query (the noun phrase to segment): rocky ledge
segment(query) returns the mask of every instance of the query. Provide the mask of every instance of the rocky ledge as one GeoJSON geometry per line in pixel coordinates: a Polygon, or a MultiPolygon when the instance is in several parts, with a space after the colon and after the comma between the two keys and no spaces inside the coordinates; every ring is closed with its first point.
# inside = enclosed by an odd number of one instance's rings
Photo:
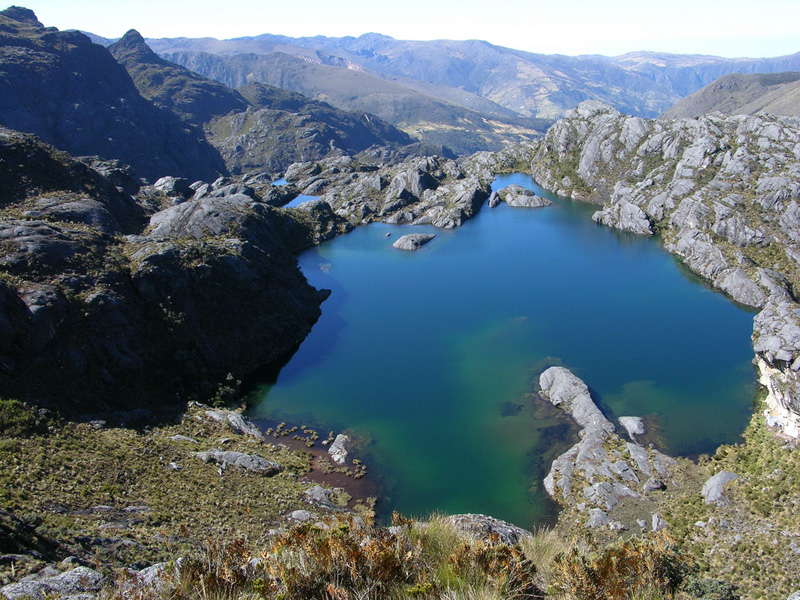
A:
{"type": "Polygon", "coordinates": [[[628,512],[639,516],[649,512],[649,522],[653,530],[665,527],[647,496],[664,488],[663,480],[668,479],[675,460],[654,449],[645,447],[632,440],[625,442],[616,432],[616,427],[606,418],[593,401],[586,384],[564,367],[551,367],[541,374],[539,381],[543,398],[570,415],[581,428],[580,441],[556,459],[544,481],[545,488],[550,496],[562,505],[575,509],[586,516],[584,526],[615,529],[642,528],[641,522],[613,520],[614,510],[621,502],[636,503],[637,509],[628,512]]]}
{"type": "Polygon", "coordinates": [[[329,204],[336,215],[346,220],[354,226],[377,221],[394,224],[432,225],[438,228],[455,228],[474,215],[488,198],[495,165],[504,158],[484,152],[457,161],[435,157],[413,157],[394,164],[371,164],[348,157],[335,158],[313,163],[296,163],[287,170],[285,178],[305,195],[316,196],[329,204]]]}

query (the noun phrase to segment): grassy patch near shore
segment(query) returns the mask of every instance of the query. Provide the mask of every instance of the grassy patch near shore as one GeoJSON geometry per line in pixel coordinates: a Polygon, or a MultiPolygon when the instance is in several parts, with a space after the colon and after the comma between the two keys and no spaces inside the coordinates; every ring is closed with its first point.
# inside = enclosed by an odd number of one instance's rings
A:
{"type": "Polygon", "coordinates": [[[713,456],[701,460],[698,467],[704,481],[723,470],[735,473],[739,478],[726,485],[724,499],[720,505],[705,503],[697,486],[669,499],[663,507],[663,513],[685,553],[694,557],[709,576],[725,580],[735,585],[743,598],[763,598],[771,600],[782,600],[800,588],[800,523],[797,518],[797,507],[800,502],[800,464],[797,443],[777,437],[764,423],[763,408],[759,403],[741,444],[721,446],[713,456]]]}
{"type": "MultiPolygon", "coordinates": [[[[143,566],[178,556],[198,555],[207,539],[244,539],[251,548],[263,546],[277,520],[296,509],[316,510],[305,501],[304,492],[313,484],[300,480],[312,469],[312,454],[291,449],[270,439],[265,442],[239,433],[205,415],[205,407],[195,405],[176,422],[143,429],[107,427],[98,422],[85,423],[66,422],[15,401],[0,400],[0,509],[23,522],[28,535],[58,542],[60,559],[69,554],[105,569],[133,565],[143,566]],[[230,465],[225,468],[200,460],[194,453],[212,449],[230,450],[256,455],[282,464],[284,471],[268,478],[230,465]]],[[[14,575],[38,569],[43,563],[27,556],[0,565],[0,581],[7,582],[14,575]]],[[[351,498],[342,490],[333,499],[344,504],[351,498]]],[[[0,531],[0,544],[7,545],[12,536],[0,531]]],[[[12,546],[3,552],[24,552],[12,546]]]]}

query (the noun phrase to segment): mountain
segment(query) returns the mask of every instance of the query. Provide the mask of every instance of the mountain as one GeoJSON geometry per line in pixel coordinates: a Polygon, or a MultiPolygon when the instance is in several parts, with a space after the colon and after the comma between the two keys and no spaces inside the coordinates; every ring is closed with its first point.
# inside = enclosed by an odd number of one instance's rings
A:
{"type": "Polygon", "coordinates": [[[259,83],[248,84],[238,91],[161,58],[152,51],[138,32],[131,30],[109,47],[109,51],[128,72],[140,93],[160,107],[171,111],[185,121],[203,127],[208,141],[220,152],[230,170],[235,173],[266,169],[274,173],[282,172],[293,162],[320,159],[333,153],[355,154],[373,146],[406,147],[417,142],[412,137],[379,118],[368,114],[345,111],[295,93],[259,83]]]}
{"type": "MultiPolygon", "coordinates": [[[[329,38],[323,36],[296,38],[268,34],[222,41],[210,38],[194,39],[185,38],[150,40],[150,44],[157,53],[210,77],[229,83],[242,77],[260,78],[264,76],[259,69],[247,71],[239,61],[252,65],[257,64],[256,57],[277,53],[293,56],[306,65],[324,65],[335,68],[343,78],[355,82],[345,71],[366,73],[439,99],[457,103],[485,114],[504,109],[518,116],[554,120],[587,99],[606,101],[627,114],[654,118],[679,100],[721,76],[731,72],[758,73],[800,69],[800,54],[768,59],[731,59],[711,56],[637,52],[615,57],[592,55],[575,57],[529,53],[476,40],[458,41],[445,40],[425,41],[396,40],[384,35],[371,33],[356,37],[329,38]]],[[[290,86],[294,71],[288,71],[284,76],[290,86]]],[[[325,92],[321,84],[318,91],[306,93],[322,96],[325,92]]],[[[401,122],[384,114],[388,121],[401,122]]],[[[330,98],[334,104],[341,100],[330,98]]]]}
{"type": "Polygon", "coordinates": [[[161,58],[151,50],[137,31],[131,29],[121,39],[108,47],[110,54],[127,70],[140,93],[158,106],[169,109],[184,120],[197,125],[202,125],[216,116],[243,111],[249,107],[249,103],[236,91],[224,85],[196,74],[161,58]]]}
{"type": "MultiPolygon", "coordinates": [[[[540,135],[550,122],[525,117],[472,94],[466,94],[465,103],[477,106],[478,110],[453,102],[453,98],[462,92],[450,89],[445,100],[428,94],[438,86],[431,84],[422,93],[397,81],[389,81],[360,69],[333,65],[282,52],[270,52],[266,54],[249,53],[230,55],[216,55],[208,53],[168,52],[162,56],[193,71],[234,87],[256,81],[297,92],[347,111],[367,112],[382,118],[427,143],[445,145],[462,154],[485,149],[499,149],[507,141],[524,141],[540,135]]],[[[148,40],[149,45],[159,41],[148,40]]]]}
{"type": "Polygon", "coordinates": [[[695,117],[714,112],[720,112],[724,114],[755,114],[760,112],[774,115],[793,116],[800,115],[800,71],[767,74],[741,74],[737,73],[724,76],[677,103],[662,114],[661,118],[670,119],[695,117]]]}
{"type": "Polygon", "coordinates": [[[228,172],[219,154],[206,140],[201,130],[182,121],[171,112],[159,109],[140,95],[128,74],[103,47],[92,43],[88,37],[76,31],[61,32],[53,28],[44,28],[31,10],[13,7],[0,12],[0,125],[36,135],[60,149],[75,155],[98,155],[121,160],[132,166],[140,176],[153,180],[165,175],[179,175],[194,179],[212,179],[228,172]]]}

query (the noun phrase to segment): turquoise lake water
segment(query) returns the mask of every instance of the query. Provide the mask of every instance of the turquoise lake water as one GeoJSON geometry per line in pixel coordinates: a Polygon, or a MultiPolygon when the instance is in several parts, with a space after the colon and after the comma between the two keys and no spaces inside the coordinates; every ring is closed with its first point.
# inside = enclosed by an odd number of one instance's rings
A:
{"type": "Polygon", "coordinates": [[[608,417],[645,416],[657,446],[671,454],[690,455],[713,451],[721,443],[737,441],[751,414],[755,382],[750,341],[753,315],[703,285],[659,246],[658,241],[613,231],[590,221],[595,207],[550,196],[525,175],[498,176],[495,190],[515,182],[556,200],[553,206],[537,209],[484,206],[478,216],[455,230],[375,224],[358,228],[299,256],[300,265],[312,286],[333,290],[309,336],[273,381],[255,390],[250,416],[352,431],[370,444],[359,453],[382,479],[384,491],[380,512],[424,516],[432,511],[485,513],[528,527],[552,516],[553,508],[540,484],[552,458],[577,440],[568,420],[536,398],[534,385],[542,369],[558,363],[584,379],[608,417]],[[412,232],[436,232],[436,238],[416,252],[402,252],[390,246],[399,236],[412,232]]]}

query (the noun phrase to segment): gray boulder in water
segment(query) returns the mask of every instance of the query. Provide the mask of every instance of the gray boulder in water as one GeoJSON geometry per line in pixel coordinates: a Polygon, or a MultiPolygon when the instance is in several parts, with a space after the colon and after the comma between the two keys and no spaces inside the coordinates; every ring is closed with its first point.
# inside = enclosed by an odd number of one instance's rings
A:
{"type": "Polygon", "coordinates": [[[416,250],[436,237],[435,234],[408,234],[403,236],[394,242],[392,246],[397,249],[411,251],[416,250]]]}

